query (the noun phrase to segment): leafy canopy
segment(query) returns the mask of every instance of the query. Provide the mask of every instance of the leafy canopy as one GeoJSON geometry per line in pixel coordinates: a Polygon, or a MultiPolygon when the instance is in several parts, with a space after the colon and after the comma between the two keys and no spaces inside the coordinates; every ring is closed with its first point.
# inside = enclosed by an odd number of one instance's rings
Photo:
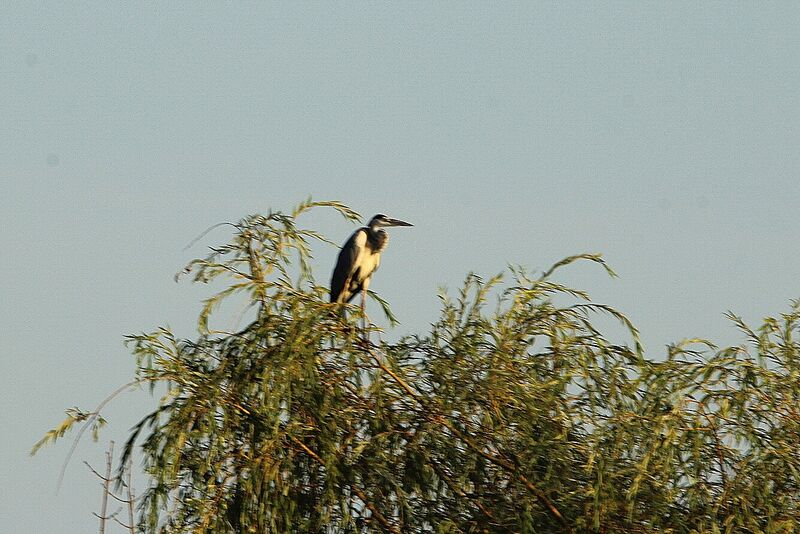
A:
{"type": "MultiPolygon", "coordinates": [[[[359,215],[338,202],[307,202],[290,214],[251,215],[233,225],[233,239],[186,266],[195,281],[225,280],[226,288],[203,303],[197,339],[177,339],[168,328],[127,337],[136,358],[136,384],[167,385],[159,406],[133,428],[119,463],[122,467],[139,446],[150,483],[140,507],[140,528],[146,532],[549,532],[794,532],[800,519],[800,410],[800,347],[796,341],[800,303],[754,330],[730,315],[747,340],[743,346],[720,349],[701,339],[671,345],[664,360],[646,359],[639,345],[636,330],[623,315],[554,280],[558,270],[580,260],[606,266],[596,254],[569,257],[537,277],[519,269],[485,280],[471,273],[456,296],[441,295],[441,314],[429,333],[406,337],[395,343],[367,341],[378,333],[374,324],[361,331],[357,306],[344,319],[311,274],[310,240],[328,241],[319,233],[299,227],[298,216],[311,209],[330,207],[354,222],[359,215]],[[223,298],[242,293],[256,317],[244,329],[228,332],[209,329],[209,318],[223,298]],[[626,327],[630,342],[611,343],[591,322],[595,312],[613,316],[626,327]]],[[[75,423],[100,427],[100,411],[73,410],[64,423],[46,435],[36,448],[63,436],[75,423]]]]}

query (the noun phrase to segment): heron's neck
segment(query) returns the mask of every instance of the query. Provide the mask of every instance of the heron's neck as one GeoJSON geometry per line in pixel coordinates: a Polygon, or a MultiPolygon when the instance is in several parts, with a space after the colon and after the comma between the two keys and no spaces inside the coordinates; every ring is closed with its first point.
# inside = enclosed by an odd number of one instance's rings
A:
{"type": "Polygon", "coordinates": [[[379,252],[386,246],[388,239],[388,233],[379,227],[371,226],[366,227],[368,239],[370,246],[374,251],[379,252]]]}

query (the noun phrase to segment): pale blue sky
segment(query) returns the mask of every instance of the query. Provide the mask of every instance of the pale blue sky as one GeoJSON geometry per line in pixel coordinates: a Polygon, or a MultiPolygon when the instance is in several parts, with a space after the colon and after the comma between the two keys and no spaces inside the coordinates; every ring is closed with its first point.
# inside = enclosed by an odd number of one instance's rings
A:
{"type": "MultiPolygon", "coordinates": [[[[101,491],[80,460],[100,465],[106,438],[120,440],[152,401],[145,392],[127,394],[107,412],[112,424],[101,443],[80,446],[57,496],[53,488],[68,442],[29,458],[29,447],[73,405],[89,408],[131,375],[134,363],[122,345],[122,335],[167,324],[190,336],[199,302],[208,289],[172,282],[172,275],[204,247],[181,248],[208,225],[270,208],[288,209],[306,197],[343,200],[367,216],[380,211],[415,223],[415,228],[396,229],[373,287],[390,301],[403,324],[396,333],[424,330],[437,316],[436,287],[456,287],[470,269],[490,275],[515,262],[539,270],[574,252],[603,252],[621,278],[609,281],[598,268],[576,267],[564,278],[628,314],[640,328],[650,357],[660,357],[667,342],[702,335],[724,344],[741,341],[721,314],[730,308],[751,320],[786,309],[790,298],[800,297],[796,229],[800,195],[800,6],[796,3],[634,3],[312,3],[308,4],[186,3],[4,3],[0,8],[0,209],[3,342],[0,531],[80,533],[95,531],[101,491]]],[[[339,242],[353,230],[340,218],[324,215],[308,219],[339,242]]],[[[336,250],[318,248],[319,278],[326,283],[336,250]]],[[[208,245],[226,238],[222,228],[203,240],[208,245]]]]}

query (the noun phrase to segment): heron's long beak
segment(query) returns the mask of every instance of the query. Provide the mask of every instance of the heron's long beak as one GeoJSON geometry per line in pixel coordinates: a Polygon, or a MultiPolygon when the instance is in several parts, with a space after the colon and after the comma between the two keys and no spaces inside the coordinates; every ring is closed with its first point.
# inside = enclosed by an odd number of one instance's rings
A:
{"type": "Polygon", "coordinates": [[[401,220],[395,219],[387,219],[385,223],[386,226],[413,226],[413,224],[401,220]]]}

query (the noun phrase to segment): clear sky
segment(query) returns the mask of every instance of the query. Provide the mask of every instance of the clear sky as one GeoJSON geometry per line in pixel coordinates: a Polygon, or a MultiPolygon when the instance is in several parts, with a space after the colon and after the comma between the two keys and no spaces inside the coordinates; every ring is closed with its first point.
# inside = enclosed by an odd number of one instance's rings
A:
{"type": "MultiPolygon", "coordinates": [[[[602,252],[621,277],[610,281],[600,269],[580,265],[562,278],[627,313],[640,328],[650,357],[661,357],[665,343],[702,335],[725,345],[742,341],[722,315],[729,308],[752,320],[787,309],[789,299],[799,297],[797,219],[800,202],[800,4],[793,2],[635,2],[473,3],[124,3],[4,2],[0,8],[0,275],[0,320],[3,328],[0,453],[0,529],[7,532],[80,533],[95,531],[101,489],[80,461],[100,466],[107,439],[119,440],[153,402],[145,391],[126,394],[106,412],[112,424],[99,442],[80,445],[58,495],[54,485],[69,442],[28,457],[30,446],[74,404],[88,409],[132,375],[133,360],[122,345],[122,335],[166,324],[190,337],[199,303],[209,288],[174,283],[171,276],[188,260],[229,236],[220,228],[189,251],[183,246],[207,226],[258,211],[288,209],[307,197],[342,200],[367,216],[381,212],[413,222],[416,227],[396,229],[372,287],[389,300],[403,324],[394,334],[424,330],[437,314],[436,288],[457,286],[470,269],[489,276],[513,262],[539,270],[574,252],[602,252]]],[[[331,214],[307,219],[339,242],[354,228],[331,214]]],[[[319,280],[326,282],[337,250],[321,245],[316,252],[319,280]]]]}

